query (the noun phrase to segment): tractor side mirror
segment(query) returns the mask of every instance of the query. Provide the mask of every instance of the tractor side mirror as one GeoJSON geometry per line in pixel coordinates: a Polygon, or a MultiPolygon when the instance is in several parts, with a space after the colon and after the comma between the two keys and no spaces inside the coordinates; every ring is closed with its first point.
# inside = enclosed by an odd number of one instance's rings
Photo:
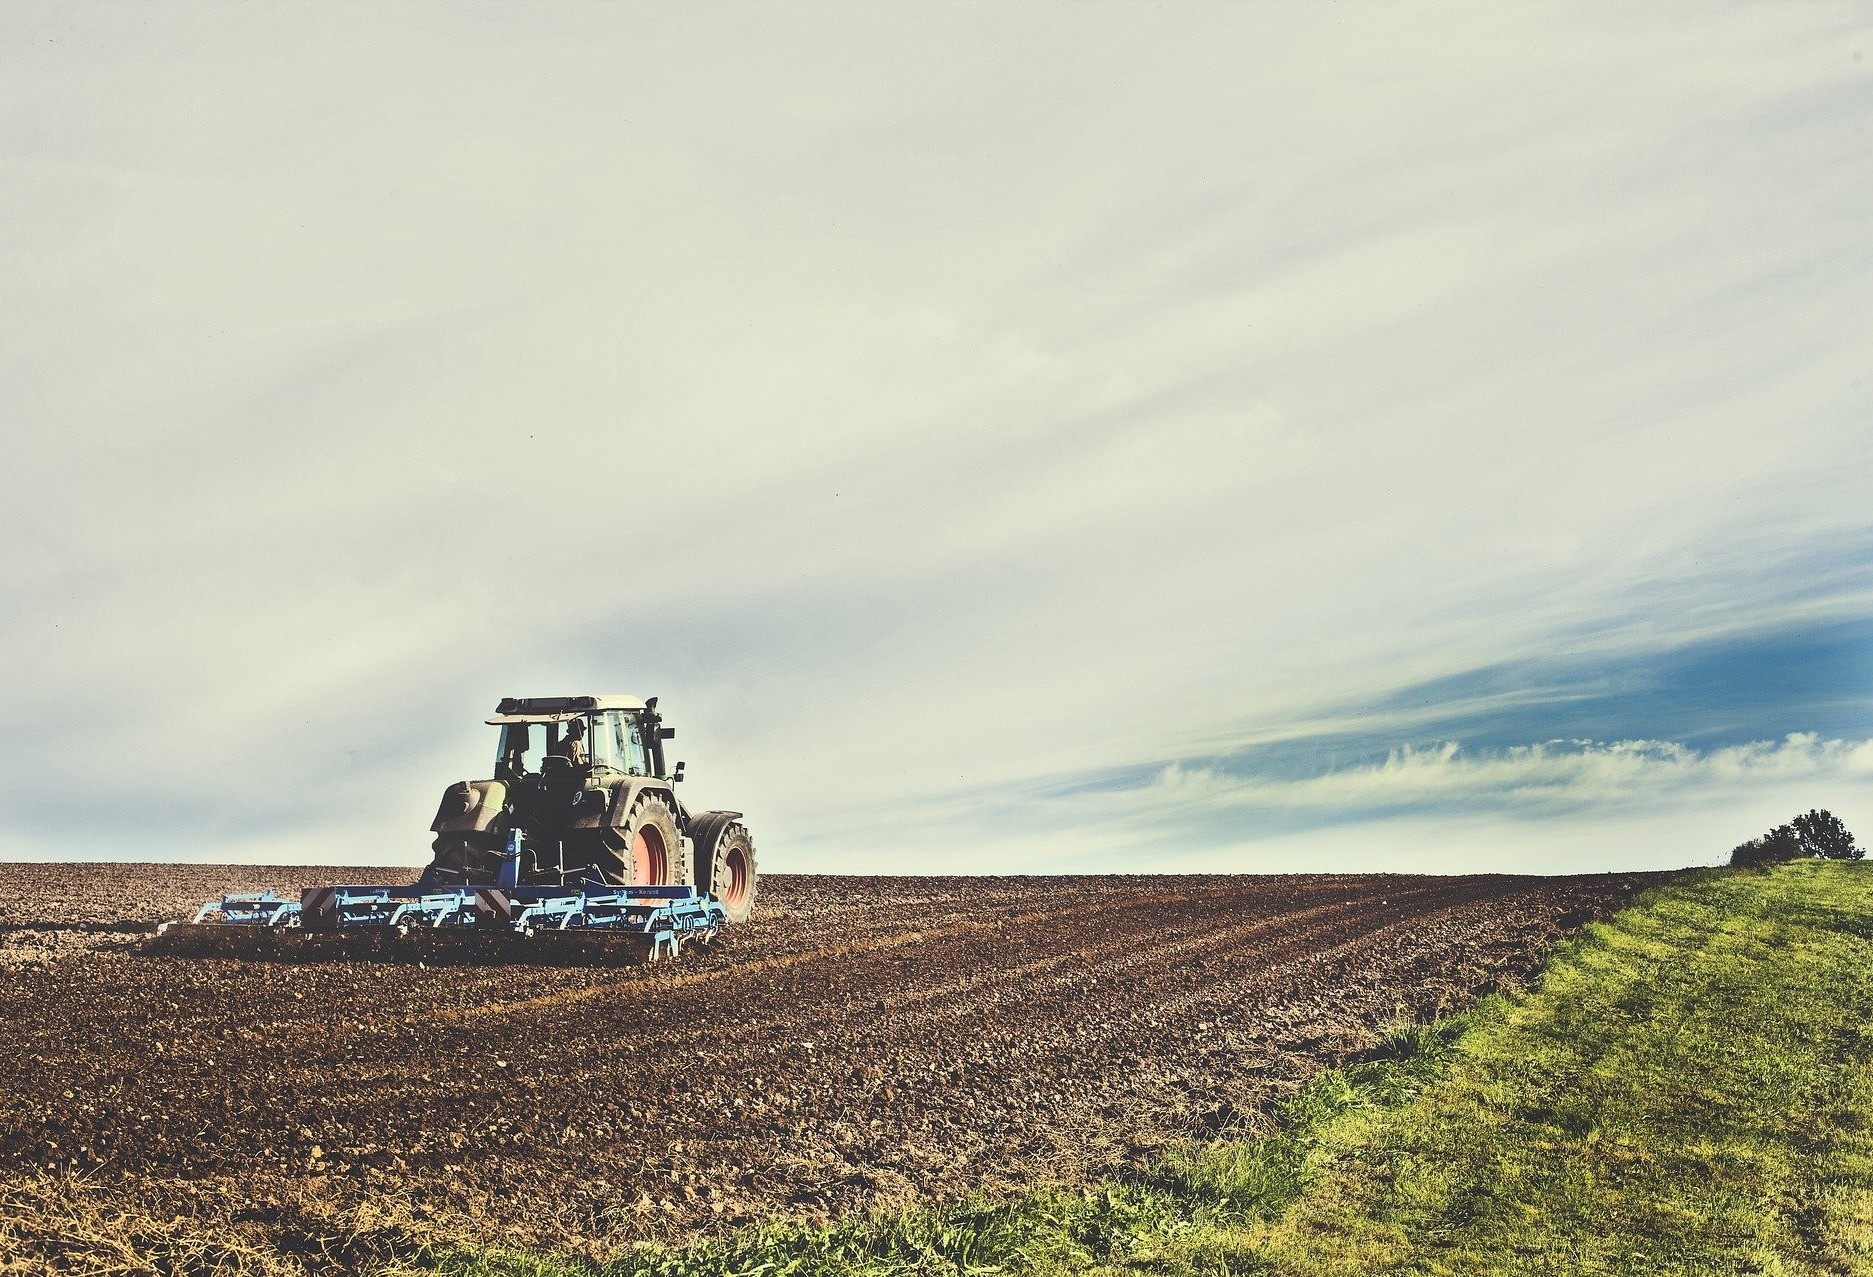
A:
{"type": "Polygon", "coordinates": [[[657,728],[658,739],[673,739],[676,734],[676,729],[672,727],[665,727],[661,726],[657,728]]]}
{"type": "Polygon", "coordinates": [[[682,761],[677,761],[672,777],[672,781],[683,781],[685,772],[685,763],[682,761]]]}

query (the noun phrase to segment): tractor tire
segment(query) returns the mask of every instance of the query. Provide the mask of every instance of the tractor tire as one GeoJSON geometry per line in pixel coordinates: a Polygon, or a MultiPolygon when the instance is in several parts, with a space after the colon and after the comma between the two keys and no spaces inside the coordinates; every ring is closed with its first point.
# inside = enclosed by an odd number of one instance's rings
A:
{"type": "Polygon", "coordinates": [[[687,882],[690,877],[690,866],[685,863],[684,848],[674,812],[662,796],[654,792],[646,792],[636,800],[624,825],[614,832],[620,845],[617,852],[618,868],[630,875],[623,880],[625,885],[666,885],[687,882]]]}
{"type": "Polygon", "coordinates": [[[755,848],[749,831],[732,813],[704,812],[692,821],[691,831],[694,847],[697,886],[715,896],[723,904],[728,922],[738,924],[746,921],[751,913],[758,888],[758,879],[755,848]]]}

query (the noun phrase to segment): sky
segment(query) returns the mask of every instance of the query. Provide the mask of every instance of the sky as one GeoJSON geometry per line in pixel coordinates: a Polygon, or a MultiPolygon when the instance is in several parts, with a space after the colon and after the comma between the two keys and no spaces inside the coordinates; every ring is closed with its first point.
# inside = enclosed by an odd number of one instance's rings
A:
{"type": "Polygon", "coordinates": [[[441,790],[491,770],[496,699],[592,692],[658,696],[687,767],[686,804],[744,810],[768,871],[906,873],[1414,871],[1596,872],[1705,863],[1797,812],[1825,806],[1873,842],[1873,35],[1873,12],[1853,4],[518,4],[95,5],[65,1],[0,8],[0,662],[0,858],[421,864],[441,790]]]}

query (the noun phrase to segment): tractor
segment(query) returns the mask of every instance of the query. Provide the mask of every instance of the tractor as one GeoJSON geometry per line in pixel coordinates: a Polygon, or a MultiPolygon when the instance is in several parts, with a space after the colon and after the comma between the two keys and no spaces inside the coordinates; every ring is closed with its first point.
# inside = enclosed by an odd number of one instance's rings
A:
{"type": "Polygon", "coordinates": [[[688,812],[675,793],[685,765],[667,766],[663,743],[675,735],[656,711],[657,697],[582,696],[503,699],[488,722],[501,730],[492,779],[459,782],[446,790],[432,826],[434,859],[423,880],[434,885],[494,882],[511,832],[521,833],[522,859],[516,873],[518,885],[559,885],[588,881],[620,886],[691,885],[718,898],[732,924],[747,920],[756,890],[755,849],[738,811],[688,812]]]}
{"type": "Polygon", "coordinates": [[[749,919],[758,885],[754,844],[738,811],[689,812],[675,794],[685,765],[666,766],[664,744],[675,732],[662,724],[655,697],[576,696],[502,699],[488,722],[500,729],[492,779],[461,781],[447,788],[431,827],[433,858],[415,884],[308,887],[295,900],[268,892],[230,894],[204,904],[189,921],[160,926],[150,946],[159,952],[291,956],[332,953],[438,958],[494,959],[651,960],[680,953],[686,943],[713,944],[722,927],[749,919]]]}

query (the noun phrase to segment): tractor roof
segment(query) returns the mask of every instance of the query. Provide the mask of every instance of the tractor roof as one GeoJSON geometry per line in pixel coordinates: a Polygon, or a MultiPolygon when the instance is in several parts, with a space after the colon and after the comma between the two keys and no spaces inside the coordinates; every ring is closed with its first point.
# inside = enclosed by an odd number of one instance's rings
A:
{"type": "Polygon", "coordinates": [[[522,722],[551,722],[566,721],[595,711],[610,710],[641,710],[647,708],[646,702],[634,697],[619,695],[590,695],[566,697],[504,698],[499,702],[495,715],[486,721],[491,724],[522,722]]]}

